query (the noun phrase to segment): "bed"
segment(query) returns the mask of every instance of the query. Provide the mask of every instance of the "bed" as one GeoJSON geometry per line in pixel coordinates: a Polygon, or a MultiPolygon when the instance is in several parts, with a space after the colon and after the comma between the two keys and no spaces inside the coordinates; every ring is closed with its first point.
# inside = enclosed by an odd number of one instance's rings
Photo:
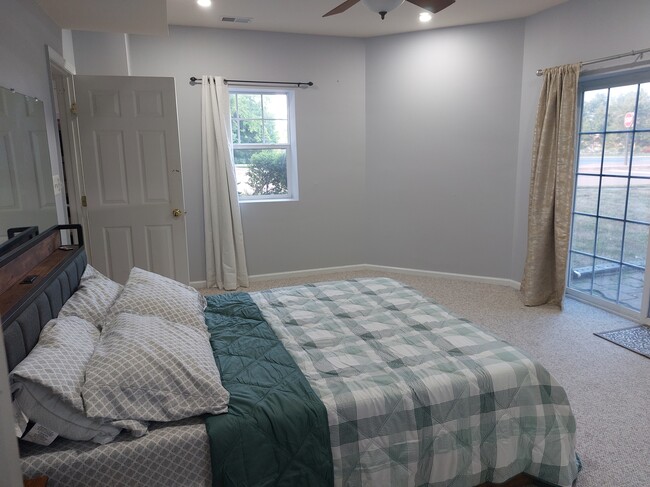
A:
{"type": "MultiPolygon", "coordinates": [[[[525,478],[541,485],[571,486],[579,472],[575,450],[575,423],[565,392],[543,367],[521,351],[463,319],[457,318],[414,290],[390,279],[358,279],[270,290],[256,293],[232,293],[207,297],[204,320],[221,385],[228,391],[227,413],[149,422],[147,434],[134,438],[134,428],[122,431],[112,442],[101,444],[58,437],[47,447],[19,441],[25,477],[49,476],[50,485],[292,485],[399,486],[418,485],[468,487],[525,478]]],[[[83,290],[87,263],[83,245],[71,250],[2,318],[9,370],[17,369],[35,346],[43,329],[77,291],[83,290]]],[[[156,318],[149,317],[140,321],[141,329],[156,318]]],[[[105,417],[121,417],[112,410],[105,417]]],[[[28,247],[17,259],[31,252],[28,247]]]]}

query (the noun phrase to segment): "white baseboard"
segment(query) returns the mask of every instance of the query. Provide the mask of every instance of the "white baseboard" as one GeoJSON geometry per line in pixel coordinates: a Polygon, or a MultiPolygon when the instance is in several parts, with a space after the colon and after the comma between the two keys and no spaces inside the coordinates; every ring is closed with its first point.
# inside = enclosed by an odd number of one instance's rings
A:
{"type": "Polygon", "coordinates": [[[292,278],[303,277],[320,274],[329,274],[343,272],[350,272],[367,270],[368,266],[363,264],[359,265],[352,265],[323,268],[309,269],[297,271],[293,271],[274,273],[255,275],[249,276],[249,280],[252,282],[268,281],[268,280],[292,278]]]}
{"type": "MultiPolygon", "coordinates": [[[[359,265],[351,265],[283,272],[255,275],[249,276],[249,281],[254,282],[259,282],[277,279],[283,279],[344,272],[363,271],[369,271],[393,273],[436,278],[444,278],[505,286],[520,290],[520,283],[509,279],[470,275],[451,273],[395,267],[365,264],[359,265]]],[[[207,281],[195,281],[189,283],[193,287],[199,289],[207,287],[207,281]]]]}
{"type": "Polygon", "coordinates": [[[374,265],[365,265],[365,270],[370,270],[382,272],[387,272],[398,273],[417,276],[436,278],[442,278],[499,285],[509,287],[520,290],[520,283],[510,279],[471,275],[452,273],[424,270],[374,265]]]}

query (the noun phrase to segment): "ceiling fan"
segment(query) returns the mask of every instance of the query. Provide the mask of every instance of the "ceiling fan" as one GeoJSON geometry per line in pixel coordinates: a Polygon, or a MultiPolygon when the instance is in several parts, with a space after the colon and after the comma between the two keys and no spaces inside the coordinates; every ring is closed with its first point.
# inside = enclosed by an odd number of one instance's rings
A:
{"type": "MultiPolygon", "coordinates": [[[[347,0],[322,16],[325,17],[341,13],[347,10],[361,1],[369,8],[379,14],[383,20],[386,14],[401,5],[405,0],[347,0]]],[[[436,13],[446,8],[455,3],[455,0],[406,0],[407,1],[431,12],[436,13]]]]}

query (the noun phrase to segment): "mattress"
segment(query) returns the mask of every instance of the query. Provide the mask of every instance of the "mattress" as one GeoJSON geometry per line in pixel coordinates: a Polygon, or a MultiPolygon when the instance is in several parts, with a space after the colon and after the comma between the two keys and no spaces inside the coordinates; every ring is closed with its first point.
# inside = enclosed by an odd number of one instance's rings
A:
{"type": "Polygon", "coordinates": [[[136,439],[123,432],[114,442],[105,445],[67,440],[59,437],[50,445],[45,447],[21,441],[20,450],[23,473],[26,479],[44,475],[48,477],[48,487],[103,486],[119,487],[152,486],[180,486],[195,487],[211,485],[211,472],[208,441],[203,418],[196,417],[171,423],[152,423],[146,436],[136,439]]]}

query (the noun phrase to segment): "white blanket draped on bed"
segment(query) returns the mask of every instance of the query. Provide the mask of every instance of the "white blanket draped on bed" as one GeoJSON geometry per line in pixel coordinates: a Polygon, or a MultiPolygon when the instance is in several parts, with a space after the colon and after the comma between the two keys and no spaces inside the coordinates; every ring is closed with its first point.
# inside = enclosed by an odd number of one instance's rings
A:
{"type": "Polygon", "coordinates": [[[383,278],[333,282],[252,293],[252,297],[327,408],[336,485],[355,486],[391,486],[470,487],[489,481],[501,483],[523,471],[554,485],[570,486],[577,475],[575,449],[575,422],[565,392],[542,366],[524,353],[464,320],[455,317],[428,299],[392,280],[383,278]]]}

